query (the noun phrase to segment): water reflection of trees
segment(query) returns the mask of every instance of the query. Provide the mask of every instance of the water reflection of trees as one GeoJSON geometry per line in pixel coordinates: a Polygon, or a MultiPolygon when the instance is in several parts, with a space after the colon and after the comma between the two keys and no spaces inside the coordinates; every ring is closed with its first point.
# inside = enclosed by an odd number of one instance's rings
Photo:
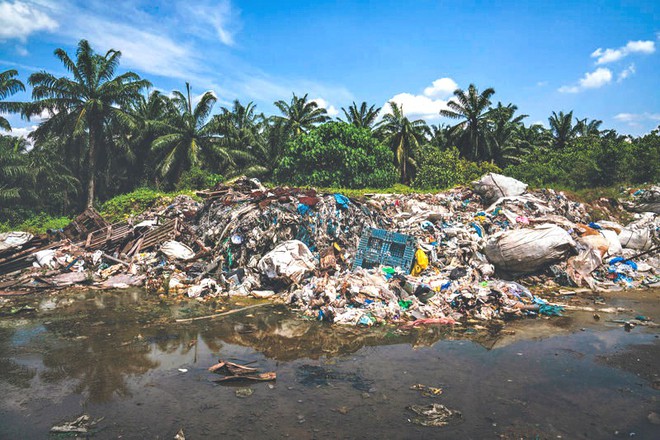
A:
{"type": "Polygon", "coordinates": [[[74,391],[86,395],[90,402],[107,402],[116,395],[123,396],[131,395],[126,381],[128,375],[139,375],[157,367],[159,363],[149,359],[150,347],[141,341],[142,328],[139,308],[134,307],[135,298],[112,295],[103,295],[88,301],[75,304],[72,310],[67,310],[67,315],[73,315],[70,319],[50,323],[46,325],[48,331],[58,335],[64,339],[60,344],[45,351],[43,361],[46,370],[39,375],[46,382],[52,383],[68,380],[76,380],[74,391]],[[85,318],[75,317],[82,313],[85,318]]]}
{"type": "Polygon", "coordinates": [[[10,385],[21,388],[29,388],[31,380],[35,377],[36,373],[35,369],[19,364],[9,357],[12,350],[11,341],[16,331],[15,329],[7,328],[0,328],[0,382],[4,382],[10,385]]]}

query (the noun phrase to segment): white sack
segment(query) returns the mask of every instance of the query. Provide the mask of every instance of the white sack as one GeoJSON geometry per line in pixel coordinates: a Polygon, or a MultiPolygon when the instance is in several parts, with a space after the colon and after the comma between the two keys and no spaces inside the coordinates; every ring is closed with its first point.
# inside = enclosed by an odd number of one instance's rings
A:
{"type": "Polygon", "coordinates": [[[43,250],[35,253],[34,256],[36,258],[36,262],[32,264],[37,266],[35,267],[44,267],[48,266],[50,267],[54,267],[55,255],[56,251],[51,249],[52,250],[43,250]]]}
{"type": "Polygon", "coordinates": [[[184,244],[177,241],[168,241],[163,243],[160,249],[168,258],[183,260],[187,260],[191,259],[195,256],[195,252],[191,248],[184,244]]]}
{"type": "Polygon", "coordinates": [[[502,197],[517,196],[522,195],[526,190],[528,185],[513,178],[494,173],[488,173],[479,180],[472,183],[476,192],[489,201],[493,201],[502,197]]]}
{"type": "Polygon", "coordinates": [[[30,233],[18,231],[14,231],[0,234],[0,252],[12,249],[16,249],[30,241],[34,237],[30,233]]]}
{"type": "Polygon", "coordinates": [[[487,242],[484,248],[484,253],[490,262],[495,265],[498,269],[515,273],[524,273],[533,272],[540,269],[546,265],[566,258],[577,245],[568,232],[558,226],[550,224],[543,224],[531,229],[520,229],[500,232],[492,236],[487,242]]]}
{"type": "Polygon", "coordinates": [[[257,266],[259,271],[270,279],[284,277],[294,282],[299,283],[307,272],[314,270],[316,266],[313,254],[303,242],[296,240],[290,240],[280,244],[261,258],[257,266]]]}
{"type": "Polygon", "coordinates": [[[652,245],[652,238],[650,230],[646,228],[640,229],[634,229],[624,228],[618,236],[622,247],[636,250],[645,251],[650,249],[652,245]]]}
{"type": "Polygon", "coordinates": [[[622,246],[618,236],[617,232],[613,230],[604,229],[599,232],[604,236],[608,243],[608,249],[607,254],[610,256],[614,256],[621,255],[622,250],[622,246]]]}

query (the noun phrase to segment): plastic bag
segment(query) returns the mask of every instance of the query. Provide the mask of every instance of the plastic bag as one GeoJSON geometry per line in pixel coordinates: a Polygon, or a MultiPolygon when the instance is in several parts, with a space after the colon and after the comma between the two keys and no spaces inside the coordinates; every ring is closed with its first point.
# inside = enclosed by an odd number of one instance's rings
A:
{"type": "Polygon", "coordinates": [[[544,224],[531,229],[522,229],[506,231],[495,234],[488,241],[484,247],[484,253],[490,262],[500,270],[515,273],[527,273],[537,271],[546,265],[565,258],[572,253],[576,245],[570,234],[558,226],[550,224],[544,224]]]}
{"type": "Polygon", "coordinates": [[[522,195],[526,190],[528,185],[513,178],[494,173],[490,173],[483,176],[480,180],[473,182],[473,186],[476,192],[488,201],[494,201],[502,197],[515,196],[522,195]]]}
{"type": "Polygon", "coordinates": [[[314,257],[310,250],[303,242],[296,240],[291,240],[282,243],[269,252],[258,262],[257,266],[261,273],[271,279],[280,277],[284,277],[294,282],[299,283],[308,272],[314,270],[316,266],[314,257]]]}
{"type": "Polygon", "coordinates": [[[0,234],[0,252],[12,249],[18,248],[28,242],[33,238],[32,234],[26,232],[14,231],[0,234]]]}
{"type": "Polygon", "coordinates": [[[168,258],[183,260],[187,260],[191,259],[195,256],[195,252],[189,247],[184,244],[177,241],[168,241],[163,243],[160,249],[168,258]]]}

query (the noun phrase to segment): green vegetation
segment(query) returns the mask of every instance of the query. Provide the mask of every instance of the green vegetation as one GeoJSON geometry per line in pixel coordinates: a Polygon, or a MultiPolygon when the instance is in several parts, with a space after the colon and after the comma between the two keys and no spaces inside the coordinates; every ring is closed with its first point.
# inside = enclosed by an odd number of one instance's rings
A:
{"type": "Polygon", "coordinates": [[[304,185],[353,188],[378,187],[387,187],[396,182],[396,172],[392,163],[392,152],[380,143],[369,130],[342,122],[329,122],[297,137],[288,143],[274,175],[277,182],[304,185]]]}
{"type": "Polygon", "coordinates": [[[33,234],[43,234],[50,230],[58,230],[63,228],[69,224],[72,219],[68,217],[54,217],[44,213],[40,213],[16,225],[11,225],[7,222],[4,223],[0,222],[0,233],[16,230],[29,232],[33,234]]]}
{"type": "Polygon", "coordinates": [[[158,191],[148,188],[140,188],[129,193],[119,195],[107,201],[102,205],[100,213],[105,219],[111,223],[119,222],[125,220],[130,217],[143,212],[149,209],[168,205],[177,195],[182,194],[193,195],[192,191],[182,191],[171,193],[158,191]]]}
{"type": "Polygon", "coordinates": [[[491,172],[501,173],[500,168],[489,162],[481,162],[477,163],[462,158],[457,148],[453,147],[443,151],[436,147],[430,144],[423,147],[419,154],[428,159],[423,161],[416,178],[413,182],[413,187],[422,190],[445,189],[477,180],[484,174],[491,172]]]}
{"type": "MultiPolygon", "coordinates": [[[[59,48],[54,53],[68,73],[60,77],[44,71],[31,74],[27,80],[32,96],[30,102],[9,102],[9,98],[26,88],[15,70],[0,71],[0,114],[19,113],[26,119],[39,116],[41,122],[28,139],[0,135],[0,221],[3,228],[14,227],[42,231],[94,204],[114,222],[168,200],[180,191],[209,187],[223,180],[244,174],[270,184],[314,185],[353,195],[375,192],[435,191],[470,182],[486,172],[497,171],[520,179],[534,187],[551,187],[582,191],[598,187],[616,188],[660,181],[660,130],[638,137],[622,136],[613,130],[601,129],[602,121],[576,118],[572,111],[551,112],[547,129],[538,124],[526,125],[524,116],[513,103],[494,102],[495,89],[479,89],[472,83],[466,90],[458,89],[441,115],[455,121],[455,125],[428,125],[422,120],[408,119],[402,107],[392,101],[384,110],[365,102],[353,102],[338,120],[332,120],[324,109],[305,95],[292,94],[291,100],[274,103],[280,114],[266,116],[253,104],[234,100],[230,107],[214,108],[218,97],[212,92],[205,92],[194,106],[189,84],[183,92],[162,93],[149,89],[150,82],[131,72],[120,72],[121,51],[112,49],[103,55],[95,53],[87,41],[81,40],[73,58],[59,48]]],[[[7,120],[0,117],[0,130],[10,130],[7,120]]]]}

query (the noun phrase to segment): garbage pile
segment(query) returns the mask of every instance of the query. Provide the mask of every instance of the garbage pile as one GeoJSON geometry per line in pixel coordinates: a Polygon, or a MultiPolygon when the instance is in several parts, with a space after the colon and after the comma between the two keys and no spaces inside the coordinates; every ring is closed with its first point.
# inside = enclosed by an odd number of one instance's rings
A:
{"type": "MultiPolygon", "coordinates": [[[[560,286],[587,286],[593,289],[637,288],[660,285],[658,250],[660,222],[657,212],[635,212],[633,221],[624,226],[614,218],[593,222],[586,206],[550,189],[529,191],[524,183],[498,174],[488,174],[468,188],[456,188],[439,194],[376,194],[354,200],[341,194],[321,194],[312,189],[280,187],[266,189],[258,180],[244,178],[197,193],[204,203],[180,195],[168,206],[151,210],[126,221],[110,225],[92,209],[84,212],[62,231],[53,231],[48,238],[17,232],[0,235],[0,293],[56,289],[77,284],[105,288],[142,286],[165,297],[188,297],[203,300],[241,296],[272,299],[298,309],[303,316],[339,324],[362,325],[397,322],[408,327],[431,324],[445,325],[473,320],[503,319],[524,315],[559,315],[562,309],[531,293],[530,288],[556,289],[560,286]]],[[[633,212],[654,197],[653,189],[644,192],[643,204],[635,202],[633,212]]]]}
{"type": "Polygon", "coordinates": [[[633,200],[624,202],[625,208],[632,212],[642,213],[647,212],[651,212],[656,214],[660,214],[660,186],[655,185],[647,189],[638,189],[632,194],[633,200]]]}

